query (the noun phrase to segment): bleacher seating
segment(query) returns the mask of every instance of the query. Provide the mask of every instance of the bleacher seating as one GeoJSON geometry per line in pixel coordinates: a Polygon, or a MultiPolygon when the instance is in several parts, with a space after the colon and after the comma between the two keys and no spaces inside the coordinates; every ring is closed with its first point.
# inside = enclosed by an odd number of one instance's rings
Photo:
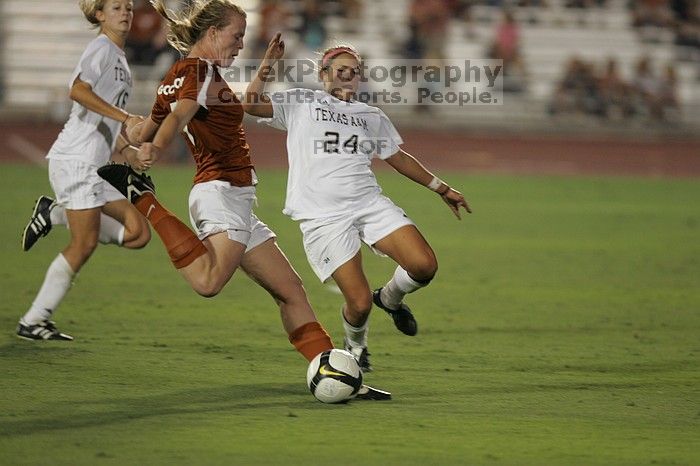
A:
{"type": "MultiPolygon", "coordinates": [[[[424,119],[407,106],[395,106],[387,110],[395,118],[427,124],[474,127],[507,125],[532,128],[552,123],[544,108],[567,61],[573,54],[601,64],[609,57],[617,58],[623,76],[630,77],[634,61],[648,54],[659,67],[677,57],[670,37],[665,37],[653,44],[643,42],[629,25],[630,17],[623,0],[610,0],[605,7],[586,10],[571,10],[563,7],[563,2],[552,0],[546,8],[515,8],[515,15],[520,24],[523,50],[528,77],[526,93],[506,96],[507,106],[446,107],[424,119]]],[[[30,112],[57,116],[67,111],[67,80],[86,44],[95,34],[79,11],[76,0],[55,0],[49,5],[38,0],[2,0],[0,14],[4,19],[4,51],[2,57],[5,91],[4,112],[30,112]]],[[[343,39],[355,44],[361,52],[373,58],[399,58],[408,33],[406,25],[409,0],[366,0],[356,32],[349,32],[340,17],[330,17],[326,24],[331,38],[343,39]]],[[[472,22],[468,26],[456,19],[450,26],[447,57],[483,58],[500,16],[500,9],[477,4],[472,10],[472,22]]],[[[679,91],[687,124],[696,124],[700,119],[700,99],[697,65],[692,63],[677,63],[680,85],[679,91]]],[[[139,113],[148,113],[157,81],[137,79],[129,110],[139,113]]],[[[247,38],[253,37],[258,21],[256,0],[240,2],[249,12],[247,38]]],[[[299,11],[300,0],[286,2],[292,11],[299,11]]],[[[286,35],[291,50],[295,43],[293,34],[286,35]]]]}

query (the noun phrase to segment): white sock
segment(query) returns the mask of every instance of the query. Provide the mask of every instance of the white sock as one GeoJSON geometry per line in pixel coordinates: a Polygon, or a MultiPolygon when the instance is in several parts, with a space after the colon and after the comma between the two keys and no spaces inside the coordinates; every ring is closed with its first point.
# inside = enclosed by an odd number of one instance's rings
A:
{"type": "Polygon", "coordinates": [[[383,288],[380,294],[381,302],[389,308],[394,310],[398,309],[405,295],[413,292],[427,285],[413,280],[404,269],[399,266],[396,269],[392,278],[383,288]]]}
{"type": "Polygon", "coordinates": [[[65,207],[61,205],[55,205],[50,212],[50,220],[53,225],[67,225],[67,219],[65,207]]]}
{"type": "Polygon", "coordinates": [[[32,325],[44,320],[49,319],[64,297],[72,285],[72,280],[75,274],[66,260],[60,252],[50,265],[48,269],[43,283],[35,299],[30,308],[21,320],[24,324],[32,325]]]}
{"type": "Polygon", "coordinates": [[[364,348],[367,347],[368,318],[362,326],[356,327],[347,322],[342,309],[341,310],[341,315],[343,323],[343,327],[345,332],[345,336],[348,343],[351,347],[360,347],[364,348]]]}
{"type": "Polygon", "coordinates": [[[111,244],[122,245],[124,237],[125,229],[124,225],[115,219],[105,214],[101,214],[100,223],[99,242],[103,244],[111,244]]]}

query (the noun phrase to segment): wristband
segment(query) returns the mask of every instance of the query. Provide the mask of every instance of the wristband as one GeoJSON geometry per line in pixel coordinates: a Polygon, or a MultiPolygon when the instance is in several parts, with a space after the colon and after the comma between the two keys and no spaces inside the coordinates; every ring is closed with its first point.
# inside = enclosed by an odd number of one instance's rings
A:
{"type": "Polygon", "coordinates": [[[124,124],[127,122],[130,116],[131,115],[127,112],[126,111],[126,116],[124,120],[121,122],[124,124]]]}
{"type": "Polygon", "coordinates": [[[437,192],[437,190],[444,182],[438,178],[437,177],[433,177],[433,178],[427,186],[427,188],[433,191],[437,192]]]}

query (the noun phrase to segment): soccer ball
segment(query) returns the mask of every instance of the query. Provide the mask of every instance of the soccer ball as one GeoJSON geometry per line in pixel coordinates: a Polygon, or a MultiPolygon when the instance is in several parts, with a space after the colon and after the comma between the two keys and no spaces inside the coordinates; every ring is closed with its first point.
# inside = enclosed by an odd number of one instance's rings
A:
{"type": "Polygon", "coordinates": [[[320,401],[324,403],[340,403],[345,402],[355,397],[362,384],[363,377],[359,366],[353,355],[345,350],[333,349],[318,354],[310,363],[307,370],[307,384],[312,394],[320,401]]]}

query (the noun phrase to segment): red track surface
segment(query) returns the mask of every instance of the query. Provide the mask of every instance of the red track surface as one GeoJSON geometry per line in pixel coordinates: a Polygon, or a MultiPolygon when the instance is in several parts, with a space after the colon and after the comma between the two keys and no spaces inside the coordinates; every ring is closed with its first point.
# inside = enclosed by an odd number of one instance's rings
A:
{"type": "MultiPolygon", "coordinates": [[[[454,170],[483,173],[488,172],[523,174],[592,175],[631,175],[677,177],[700,177],[700,140],[618,140],[577,138],[506,135],[478,135],[405,129],[400,131],[405,141],[403,148],[437,170],[454,170]]],[[[28,142],[39,150],[34,152],[40,154],[48,149],[62,126],[53,124],[5,123],[0,125],[0,130],[6,143],[0,153],[0,161],[19,161],[27,158],[18,148],[17,141],[28,142]]],[[[285,133],[260,126],[252,122],[245,122],[254,162],[259,167],[282,167],[286,164],[285,133]]]]}

